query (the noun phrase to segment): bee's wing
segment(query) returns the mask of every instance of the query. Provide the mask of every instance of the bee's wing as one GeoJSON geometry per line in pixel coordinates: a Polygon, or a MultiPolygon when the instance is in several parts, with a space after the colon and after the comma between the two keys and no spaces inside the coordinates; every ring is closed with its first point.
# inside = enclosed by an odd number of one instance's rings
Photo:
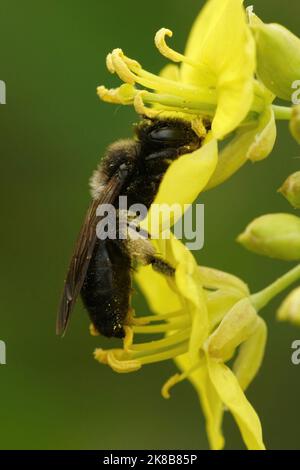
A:
{"type": "Polygon", "coordinates": [[[56,326],[56,334],[63,335],[67,327],[72,309],[80,292],[85,279],[89,264],[95,245],[97,237],[96,232],[96,228],[99,218],[96,214],[97,209],[99,205],[113,203],[120,191],[124,180],[118,173],[109,180],[101,193],[99,198],[93,201],[88,210],[83,225],[76,243],[74,253],[70,263],[58,312],[56,326]]]}

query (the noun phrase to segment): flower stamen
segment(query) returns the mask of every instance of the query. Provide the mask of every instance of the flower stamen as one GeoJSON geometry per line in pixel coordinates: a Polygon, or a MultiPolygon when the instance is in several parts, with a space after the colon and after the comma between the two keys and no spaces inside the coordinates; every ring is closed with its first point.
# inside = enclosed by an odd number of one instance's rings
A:
{"type": "Polygon", "coordinates": [[[97,94],[101,100],[109,103],[127,105],[131,105],[136,94],[137,90],[131,85],[126,83],[117,88],[108,89],[104,86],[97,87],[97,94]]]}
{"type": "Polygon", "coordinates": [[[139,358],[139,362],[143,365],[159,362],[165,361],[166,360],[173,359],[178,356],[184,354],[188,351],[188,341],[187,341],[180,343],[177,347],[159,353],[139,358]]]}
{"type": "Polygon", "coordinates": [[[170,398],[170,389],[172,388],[179,383],[185,380],[197,369],[203,365],[203,359],[202,357],[199,361],[186,371],[184,373],[180,374],[176,374],[172,376],[166,381],[162,387],[161,392],[163,398],[168,399],[170,398]]]}
{"type": "Polygon", "coordinates": [[[141,351],[145,353],[147,351],[160,351],[180,343],[188,339],[190,334],[190,330],[189,328],[182,331],[179,331],[169,335],[162,339],[145,343],[133,344],[131,347],[131,351],[141,351]]]}
{"type": "Polygon", "coordinates": [[[146,324],[156,322],[168,320],[182,315],[182,311],[180,310],[164,314],[158,314],[141,317],[135,318],[134,320],[134,324],[139,326],[140,325],[146,325],[146,324]]]}
{"type": "Polygon", "coordinates": [[[208,70],[208,67],[204,65],[194,61],[187,56],[180,53],[174,50],[167,45],[165,37],[167,36],[171,38],[173,36],[173,32],[170,30],[165,28],[161,28],[155,35],[155,44],[160,53],[165,57],[170,60],[178,63],[180,62],[185,63],[201,71],[202,76],[206,79],[210,81],[214,81],[214,74],[208,70]]]}
{"type": "Polygon", "coordinates": [[[162,333],[170,331],[172,331],[185,328],[189,326],[190,326],[190,318],[188,317],[182,319],[182,318],[176,321],[176,320],[173,321],[169,323],[164,323],[156,325],[155,325],[133,326],[133,331],[136,333],[145,334],[162,333]]]}
{"type": "Polygon", "coordinates": [[[106,351],[102,349],[98,348],[94,351],[94,358],[101,363],[108,365],[116,372],[121,373],[125,373],[137,371],[141,368],[141,363],[136,360],[124,360],[122,356],[124,355],[124,351],[119,349],[120,350],[110,350],[106,351]]]}
{"type": "Polygon", "coordinates": [[[108,68],[111,73],[117,73],[120,79],[126,83],[133,85],[136,83],[149,89],[167,93],[168,94],[175,94],[175,96],[182,96],[192,99],[201,99],[204,103],[217,104],[217,94],[215,89],[210,88],[203,86],[195,86],[161,77],[144,70],[138,62],[125,56],[121,49],[114,49],[107,57],[107,62],[108,68]]]}

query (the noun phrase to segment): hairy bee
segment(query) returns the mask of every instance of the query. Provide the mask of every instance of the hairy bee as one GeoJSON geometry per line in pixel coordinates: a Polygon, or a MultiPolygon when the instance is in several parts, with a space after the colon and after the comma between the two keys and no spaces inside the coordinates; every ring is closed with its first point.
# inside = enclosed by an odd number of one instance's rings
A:
{"type": "Polygon", "coordinates": [[[149,240],[134,240],[117,238],[101,240],[97,237],[96,228],[98,221],[97,208],[104,204],[112,204],[118,213],[119,205],[119,196],[126,196],[129,204],[142,204],[148,209],[153,201],[163,177],[170,163],[182,155],[193,151],[201,146],[202,141],[192,129],[189,123],[176,119],[144,119],[135,128],[135,140],[120,140],[110,146],[91,179],[91,190],[93,199],[84,221],[68,271],[57,319],[57,334],[63,335],[69,322],[70,315],[79,293],[89,314],[92,323],[97,331],[107,337],[124,337],[124,326],[129,322],[131,286],[131,270],[134,260],[140,261],[144,264],[150,264],[159,271],[172,275],[174,270],[156,254],[149,240]]]}

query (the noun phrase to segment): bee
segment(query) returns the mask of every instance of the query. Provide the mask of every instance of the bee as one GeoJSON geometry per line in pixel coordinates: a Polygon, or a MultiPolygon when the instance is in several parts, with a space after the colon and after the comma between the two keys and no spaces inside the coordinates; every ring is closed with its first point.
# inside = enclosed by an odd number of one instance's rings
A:
{"type": "Polygon", "coordinates": [[[122,237],[99,239],[96,228],[100,218],[97,214],[97,209],[105,204],[111,204],[119,214],[119,196],[127,196],[128,205],[143,204],[148,210],[158,191],[159,186],[170,163],[184,154],[192,152],[201,146],[202,140],[192,129],[190,123],[177,119],[143,119],[135,128],[135,139],[118,141],[109,146],[103,158],[90,181],[92,200],[81,229],[69,267],[58,312],[56,330],[58,335],[64,334],[79,293],[95,330],[104,336],[122,338],[125,334],[124,327],[130,323],[131,301],[132,267],[135,262],[140,262],[145,265],[150,265],[158,271],[171,276],[174,274],[174,269],[155,252],[149,239],[123,239],[122,237]]]}

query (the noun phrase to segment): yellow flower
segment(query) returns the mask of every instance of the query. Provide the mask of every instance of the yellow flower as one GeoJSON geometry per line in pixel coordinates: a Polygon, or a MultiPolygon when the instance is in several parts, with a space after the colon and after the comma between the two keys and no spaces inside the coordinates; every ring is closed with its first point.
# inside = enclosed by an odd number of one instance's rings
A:
{"type": "Polygon", "coordinates": [[[156,33],[155,40],[156,46],[163,55],[174,62],[182,62],[180,69],[174,65],[166,70],[160,78],[142,69],[139,63],[126,57],[120,49],[116,49],[107,57],[107,64],[110,71],[117,74],[128,85],[112,91],[99,87],[98,92],[101,98],[126,104],[134,102],[137,111],[152,115],[163,110],[182,112],[187,115],[195,116],[213,117],[212,128],[215,137],[220,138],[232,131],[244,120],[253,104],[253,110],[260,111],[262,103],[258,96],[255,100],[253,75],[255,70],[255,45],[247,23],[242,0],[209,0],[196,20],[191,32],[184,55],[174,51],[167,46],[165,38],[174,34],[164,27],[156,33]],[[133,87],[137,84],[156,92],[141,92],[133,87]],[[144,107],[143,103],[156,105],[155,111],[144,107]]]}
{"type": "MultiPolygon", "coordinates": [[[[136,278],[153,314],[131,319],[131,324],[127,326],[123,347],[108,350],[96,349],[95,358],[121,374],[136,371],[145,365],[173,359],[180,370],[162,386],[162,395],[169,399],[171,387],[186,379],[190,380],[197,392],[205,415],[208,438],[212,449],[221,449],[224,445],[222,423],[224,411],[229,410],[237,423],[247,449],[264,449],[260,420],[244,393],[258,372],[263,358],[267,334],[266,325],[258,313],[273,297],[300,278],[300,264],[259,293],[251,295],[245,283],[236,277],[223,272],[197,265],[194,258],[184,245],[169,233],[169,229],[201,192],[219,185],[233,174],[248,160],[255,162],[267,157],[272,150],[276,137],[275,119],[291,119],[291,129],[294,136],[299,137],[299,108],[283,108],[273,105],[276,89],[269,85],[267,78],[257,79],[254,35],[257,41],[258,28],[248,24],[242,0],[208,0],[195,22],[190,34],[184,55],[173,50],[166,44],[166,38],[173,36],[170,30],[163,28],[155,35],[155,43],[159,51],[174,63],[168,64],[158,76],[148,72],[136,61],[127,57],[120,48],[107,55],[107,65],[110,72],[116,73],[124,83],[118,88],[109,90],[102,86],[98,88],[99,97],[108,102],[134,106],[138,114],[152,118],[176,117],[189,121],[193,129],[202,138],[203,146],[194,152],[180,157],[169,166],[148,214],[140,226],[150,233],[156,252],[175,269],[175,275],[167,277],[157,273],[149,266],[138,268],[136,278]],[[137,334],[163,335],[159,339],[141,343],[134,341],[137,334]],[[166,217],[155,218],[155,210],[167,206],[166,217]],[[218,141],[225,139],[226,143],[218,153],[218,141]],[[170,207],[177,205],[170,221],[170,207]],[[166,232],[170,238],[163,239],[166,232]],[[233,366],[227,365],[233,359],[233,366]]],[[[253,222],[239,240],[254,251],[285,259],[299,259],[299,217],[280,214],[266,216],[253,222]]],[[[295,319],[295,308],[299,308],[299,291],[288,297],[279,314],[281,318],[295,319]]],[[[265,54],[260,51],[259,70],[263,70],[265,54]]]]}
{"type": "Polygon", "coordinates": [[[255,42],[248,23],[242,0],[208,0],[202,11],[196,19],[189,36],[184,55],[173,50],[166,44],[166,38],[174,35],[169,29],[163,28],[158,31],[155,37],[155,43],[161,54],[175,63],[168,64],[159,75],[148,72],[136,61],[126,56],[121,49],[115,49],[107,57],[107,67],[111,73],[116,73],[125,84],[110,90],[103,86],[97,87],[98,94],[101,99],[108,102],[134,106],[137,112],[142,116],[164,118],[168,116],[175,116],[190,122],[196,133],[203,137],[203,122],[211,122],[211,130],[212,138],[220,140],[233,133],[231,140],[220,153],[215,173],[205,188],[210,189],[226,180],[248,160],[257,161],[267,157],[272,150],[276,139],[275,115],[282,116],[282,111],[271,105],[275,97],[262,83],[256,80],[255,42]]]}
{"type": "Polygon", "coordinates": [[[232,413],[238,425],[247,448],[252,449],[264,449],[260,421],[255,411],[246,398],[243,392],[253,379],[259,368],[262,360],[266,338],[266,330],[264,322],[257,314],[251,303],[248,287],[239,279],[232,275],[211,269],[197,266],[192,255],[181,242],[171,236],[171,239],[154,242],[157,250],[176,270],[174,278],[170,279],[157,273],[150,267],[142,267],[135,277],[147,299],[153,315],[136,319],[133,329],[134,334],[142,334],[165,333],[165,338],[143,343],[133,343],[130,328],[122,349],[105,350],[99,349],[95,350],[95,358],[102,363],[106,363],[117,372],[130,372],[140,369],[143,365],[173,358],[182,372],[168,380],[162,388],[162,393],[165,398],[169,397],[170,388],[185,379],[189,379],[195,387],[200,399],[206,419],[206,426],[211,448],[220,450],[224,444],[222,432],[222,418],[225,407],[232,413]],[[232,371],[226,364],[240,347],[232,371]]]}

